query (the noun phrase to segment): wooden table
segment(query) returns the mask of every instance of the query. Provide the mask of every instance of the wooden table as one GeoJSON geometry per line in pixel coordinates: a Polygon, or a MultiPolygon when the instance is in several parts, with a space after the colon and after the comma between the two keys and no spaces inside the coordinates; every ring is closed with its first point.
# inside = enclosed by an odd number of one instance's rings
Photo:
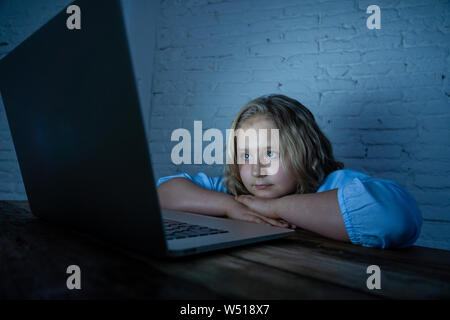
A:
{"type": "Polygon", "coordinates": [[[299,229],[289,238],[173,260],[159,260],[112,246],[89,236],[60,228],[36,218],[31,214],[27,201],[0,201],[0,299],[87,299],[106,298],[171,299],[302,299],[421,299],[450,298],[450,252],[416,246],[405,249],[387,250],[361,247],[327,239],[299,229]],[[68,265],[78,265],[81,270],[81,290],[67,290],[66,281],[69,276],[66,272],[68,265]],[[371,265],[379,265],[381,272],[381,289],[368,289],[366,283],[369,275],[366,268],[371,265]]]}

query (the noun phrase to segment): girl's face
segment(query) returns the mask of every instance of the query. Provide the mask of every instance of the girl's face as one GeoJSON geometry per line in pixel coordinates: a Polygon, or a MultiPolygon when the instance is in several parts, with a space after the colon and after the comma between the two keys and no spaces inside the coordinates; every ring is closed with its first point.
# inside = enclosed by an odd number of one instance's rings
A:
{"type": "MultiPolygon", "coordinates": [[[[297,182],[291,168],[286,168],[281,164],[279,152],[271,151],[270,139],[271,135],[271,129],[277,129],[270,118],[260,115],[256,115],[246,120],[240,127],[244,131],[248,129],[254,129],[258,133],[260,129],[267,129],[267,141],[258,137],[256,145],[252,145],[251,141],[244,149],[245,135],[237,133],[237,141],[236,145],[238,161],[238,165],[241,178],[244,185],[250,193],[256,196],[264,198],[278,198],[296,191],[297,182]],[[256,156],[256,163],[251,163],[251,159],[256,156]],[[277,168],[277,170],[267,170],[268,167],[277,168]]],[[[280,151],[283,146],[279,146],[280,151]]]]}

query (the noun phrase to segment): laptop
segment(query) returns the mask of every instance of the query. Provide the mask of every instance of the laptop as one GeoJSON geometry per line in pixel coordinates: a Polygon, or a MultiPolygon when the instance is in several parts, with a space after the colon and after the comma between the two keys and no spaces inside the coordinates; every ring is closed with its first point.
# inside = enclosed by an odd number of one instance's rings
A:
{"type": "Polygon", "coordinates": [[[66,24],[68,16],[65,9],[17,47],[0,61],[0,89],[29,204],[34,215],[50,222],[97,236],[120,246],[137,250],[150,255],[176,257],[263,241],[288,236],[293,230],[199,214],[161,209],[158,202],[149,149],[136,86],[122,12],[121,2],[117,0],[81,0],[73,2],[81,9],[81,29],[69,30],[66,24]]]}

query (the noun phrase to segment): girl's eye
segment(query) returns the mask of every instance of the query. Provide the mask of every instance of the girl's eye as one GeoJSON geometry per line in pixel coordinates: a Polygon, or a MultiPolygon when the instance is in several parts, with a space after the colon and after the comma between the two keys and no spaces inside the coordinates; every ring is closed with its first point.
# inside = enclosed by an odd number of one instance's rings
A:
{"type": "Polygon", "coordinates": [[[268,151],[267,154],[268,157],[271,158],[272,158],[276,157],[276,153],[274,152],[268,151]]]}

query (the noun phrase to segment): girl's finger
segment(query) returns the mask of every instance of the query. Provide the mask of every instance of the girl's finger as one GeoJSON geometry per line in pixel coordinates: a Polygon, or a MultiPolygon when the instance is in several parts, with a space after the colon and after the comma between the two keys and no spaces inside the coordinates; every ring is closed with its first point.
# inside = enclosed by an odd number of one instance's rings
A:
{"type": "Polygon", "coordinates": [[[285,222],[281,222],[273,219],[264,217],[259,217],[262,219],[266,221],[272,225],[280,227],[284,227],[285,228],[289,226],[289,224],[285,222]]]}
{"type": "Polygon", "coordinates": [[[248,221],[253,222],[265,224],[269,224],[264,220],[264,218],[258,215],[250,213],[249,212],[246,216],[246,219],[247,217],[248,221]]]}
{"type": "Polygon", "coordinates": [[[287,221],[283,219],[280,219],[279,221],[288,225],[289,228],[296,229],[297,227],[296,225],[292,224],[287,221]]]}
{"type": "Polygon", "coordinates": [[[261,219],[253,215],[249,215],[245,217],[246,219],[244,220],[251,222],[258,223],[260,224],[265,222],[261,219]]]}

